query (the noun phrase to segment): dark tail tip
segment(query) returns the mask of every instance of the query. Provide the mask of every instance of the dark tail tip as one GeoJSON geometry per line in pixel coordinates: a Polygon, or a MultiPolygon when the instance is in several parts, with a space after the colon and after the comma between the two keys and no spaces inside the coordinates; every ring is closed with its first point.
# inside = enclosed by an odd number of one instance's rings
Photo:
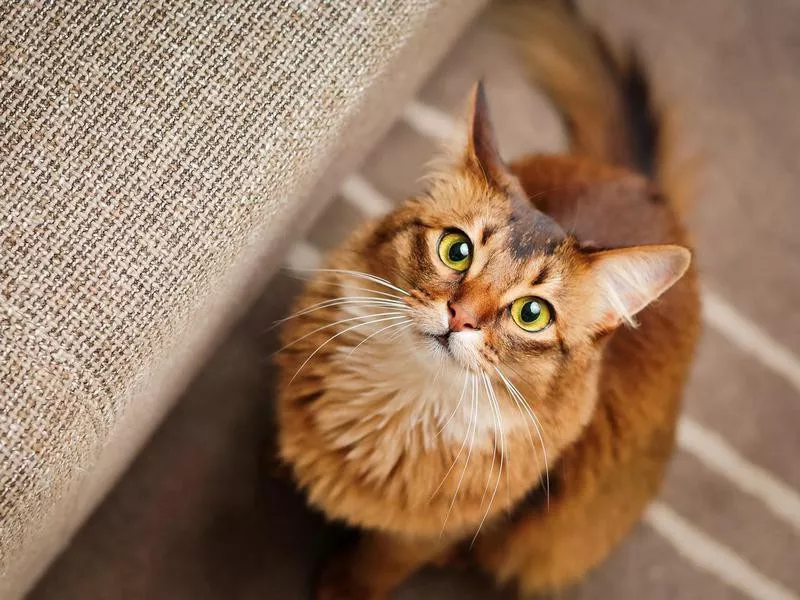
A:
{"type": "Polygon", "coordinates": [[[657,154],[661,135],[660,120],[654,106],[650,84],[639,56],[633,49],[629,48],[627,52],[625,69],[620,72],[620,89],[625,103],[630,147],[630,156],[637,170],[652,178],[656,177],[658,158],[657,154]]]}

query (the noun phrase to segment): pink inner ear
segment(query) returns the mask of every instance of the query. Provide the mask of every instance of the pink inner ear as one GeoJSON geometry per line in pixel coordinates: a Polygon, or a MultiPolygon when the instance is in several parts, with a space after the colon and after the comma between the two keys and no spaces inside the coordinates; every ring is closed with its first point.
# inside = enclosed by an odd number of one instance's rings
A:
{"type": "Polygon", "coordinates": [[[624,322],[635,327],[634,316],[671,287],[686,272],[692,256],[688,250],[679,246],[663,245],[661,246],[645,246],[600,252],[592,255],[593,263],[592,267],[599,290],[596,320],[600,329],[611,329],[624,322]]]}

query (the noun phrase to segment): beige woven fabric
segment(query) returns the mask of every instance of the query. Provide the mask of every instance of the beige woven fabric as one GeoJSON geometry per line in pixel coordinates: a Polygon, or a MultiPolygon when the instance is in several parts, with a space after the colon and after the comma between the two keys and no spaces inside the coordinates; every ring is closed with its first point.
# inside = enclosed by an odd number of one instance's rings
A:
{"type": "Polygon", "coordinates": [[[231,276],[258,278],[241,258],[257,256],[294,223],[321,174],[332,180],[338,155],[366,142],[361,116],[366,101],[372,105],[371,128],[393,119],[374,110],[379,96],[413,84],[428,70],[416,44],[430,54],[438,53],[481,3],[434,0],[373,0],[366,2],[258,1],[213,2],[185,0],[176,2],[19,2],[0,5],[0,590],[21,590],[12,582],[21,562],[45,562],[52,544],[60,545],[105,486],[91,476],[109,457],[122,426],[139,430],[121,447],[131,448],[151,427],[130,421],[154,420],[167,409],[148,400],[155,384],[191,362],[185,355],[221,320],[208,309],[222,305],[231,276]]]}

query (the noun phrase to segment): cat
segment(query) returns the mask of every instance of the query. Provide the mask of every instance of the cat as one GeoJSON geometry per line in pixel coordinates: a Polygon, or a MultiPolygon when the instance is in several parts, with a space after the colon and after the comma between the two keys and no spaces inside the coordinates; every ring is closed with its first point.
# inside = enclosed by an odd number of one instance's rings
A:
{"type": "Polygon", "coordinates": [[[317,270],[282,328],[278,413],[280,455],[312,506],[363,531],[357,544],[333,557],[324,567],[316,592],[317,599],[382,599],[420,566],[467,562],[526,593],[558,590],[579,580],[622,540],[656,492],[672,450],[680,399],[699,331],[699,287],[679,209],[683,203],[672,182],[644,77],[635,60],[622,67],[595,33],[568,4],[543,0],[505,7],[524,58],[569,123],[574,150],[566,156],[526,156],[505,164],[499,153],[482,84],[472,90],[465,144],[428,178],[425,192],[404,202],[388,216],[366,222],[326,259],[326,268],[317,270]],[[652,181],[642,173],[652,162],[656,169],[652,181]]]}

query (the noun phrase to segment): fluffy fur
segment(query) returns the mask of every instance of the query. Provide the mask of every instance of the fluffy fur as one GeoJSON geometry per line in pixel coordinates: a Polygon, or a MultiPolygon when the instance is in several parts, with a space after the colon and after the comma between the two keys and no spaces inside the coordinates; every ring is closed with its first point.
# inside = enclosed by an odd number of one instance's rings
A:
{"type": "MultiPolygon", "coordinates": [[[[530,54],[541,80],[570,119],[574,88],[547,84],[560,80],[559,65],[584,72],[574,79],[614,97],[572,119],[577,139],[589,140],[587,156],[525,157],[508,166],[499,158],[481,86],[472,95],[467,143],[450,167],[435,173],[425,194],[408,200],[387,217],[366,223],[327,259],[327,268],[316,273],[284,326],[279,403],[280,452],[309,501],[328,515],[363,529],[361,542],[326,565],[317,597],[382,599],[402,580],[425,563],[445,564],[458,554],[504,581],[515,580],[523,591],[549,590],[570,584],[603,559],[633,525],[656,490],[671,450],[681,392],[698,332],[698,297],[685,234],[672,204],[647,178],[603,161],[632,163],[631,127],[614,128],[627,120],[624,76],[602,50],[603,62],[538,61],[530,54]],[[510,305],[528,295],[544,299],[553,310],[553,321],[539,332],[524,331],[511,317],[510,305]],[[438,251],[443,235],[456,229],[470,238],[472,262],[463,273],[446,266],[438,251]],[[469,314],[468,327],[452,315],[469,314]]],[[[575,57],[574,43],[599,53],[597,37],[564,6],[547,2],[522,6],[522,16],[532,25],[538,6],[563,34],[550,51],[575,57]]]]}

